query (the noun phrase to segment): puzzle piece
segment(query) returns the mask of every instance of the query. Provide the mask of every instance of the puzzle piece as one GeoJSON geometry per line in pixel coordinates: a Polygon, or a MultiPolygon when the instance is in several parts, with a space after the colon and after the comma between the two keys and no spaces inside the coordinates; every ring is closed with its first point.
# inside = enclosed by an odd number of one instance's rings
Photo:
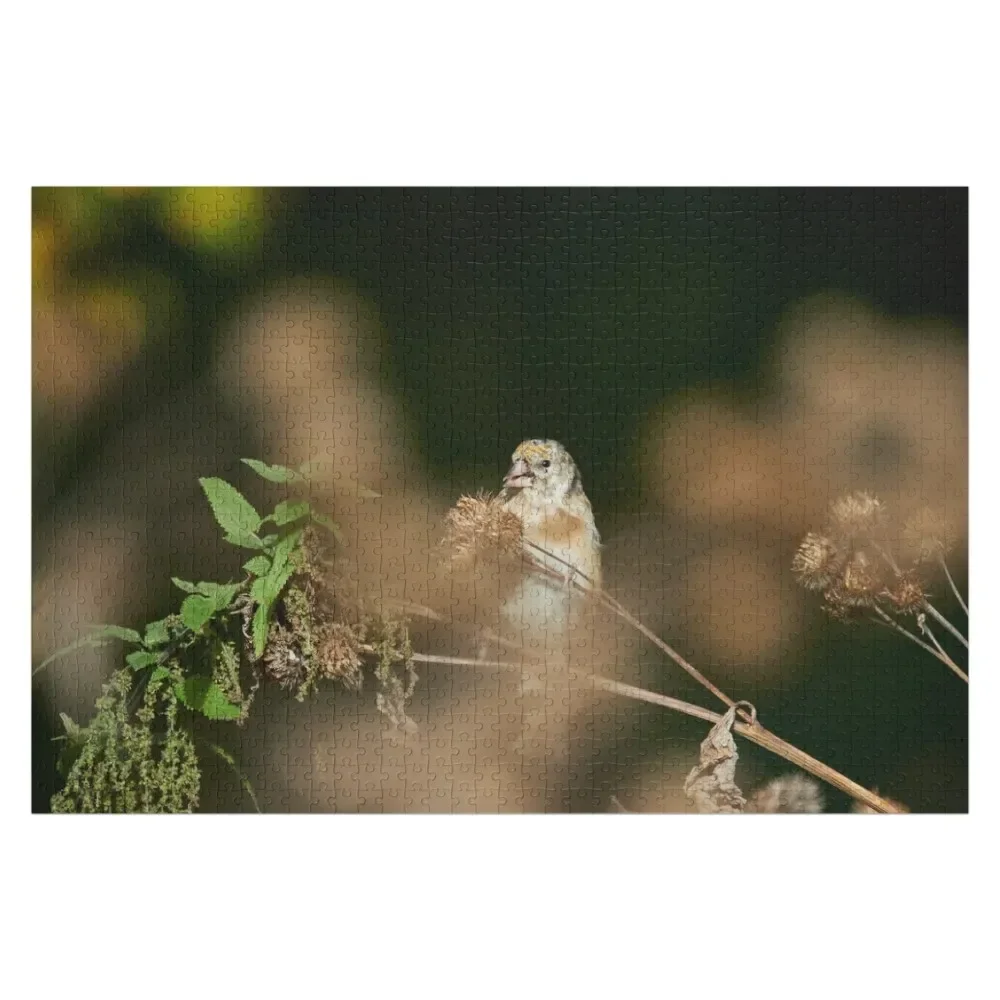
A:
{"type": "MultiPolygon", "coordinates": [[[[966,623],[967,453],[967,191],[960,189],[545,189],[37,189],[34,207],[34,664],[106,621],[138,629],[183,607],[172,580],[248,582],[247,561],[274,552],[224,544],[198,479],[217,476],[238,488],[255,511],[271,511],[291,487],[255,476],[239,458],[313,470],[308,500],[336,520],[335,555],[303,590],[311,639],[281,591],[264,656],[244,639],[260,597],[194,636],[238,642],[240,697],[257,691],[242,727],[182,710],[201,760],[201,809],[219,812],[674,812],[694,809],[683,788],[713,721],[664,704],[663,696],[720,714],[728,707],[648,634],[660,638],[728,697],[751,704],[766,728],[914,812],[967,809],[966,623]],[[864,490],[882,501],[877,550],[829,521],[832,500],[864,490]],[[468,523],[461,553],[447,539],[448,511],[482,489],[501,496],[468,523]],[[911,536],[922,507],[936,513],[940,547],[911,536]],[[412,661],[393,653],[392,623],[407,623],[412,661]],[[497,508],[515,513],[521,534],[506,550],[497,508]],[[797,549],[808,532],[831,546],[797,549]]],[[[54,662],[35,677],[34,809],[43,811],[65,781],[53,769],[62,712],[86,725],[98,694],[132,646],[104,644],[54,662]]],[[[753,811],[787,811],[797,802],[848,812],[846,787],[816,790],[788,763],[738,729],[736,783],[753,811]]],[[[176,671],[197,670],[187,645],[176,671]]],[[[276,518],[260,536],[291,531],[276,518]]]]}

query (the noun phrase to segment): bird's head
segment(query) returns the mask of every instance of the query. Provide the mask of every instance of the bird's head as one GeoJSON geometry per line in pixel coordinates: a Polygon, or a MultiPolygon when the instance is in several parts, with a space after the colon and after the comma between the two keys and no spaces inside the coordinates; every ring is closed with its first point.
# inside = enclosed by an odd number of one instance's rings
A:
{"type": "Polygon", "coordinates": [[[509,490],[531,490],[553,498],[559,498],[581,488],[578,470],[567,450],[555,440],[530,439],[521,443],[512,455],[512,465],[504,480],[504,487],[509,490]]]}

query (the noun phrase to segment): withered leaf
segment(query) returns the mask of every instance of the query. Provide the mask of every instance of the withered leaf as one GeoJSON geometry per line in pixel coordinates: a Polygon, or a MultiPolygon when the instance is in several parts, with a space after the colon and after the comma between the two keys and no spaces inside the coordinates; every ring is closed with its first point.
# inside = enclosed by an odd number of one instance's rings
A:
{"type": "Polygon", "coordinates": [[[735,775],[738,753],[732,732],[737,706],[733,705],[713,727],[701,744],[699,762],[685,779],[684,792],[695,805],[699,813],[741,813],[747,803],[735,781],[735,775]]]}

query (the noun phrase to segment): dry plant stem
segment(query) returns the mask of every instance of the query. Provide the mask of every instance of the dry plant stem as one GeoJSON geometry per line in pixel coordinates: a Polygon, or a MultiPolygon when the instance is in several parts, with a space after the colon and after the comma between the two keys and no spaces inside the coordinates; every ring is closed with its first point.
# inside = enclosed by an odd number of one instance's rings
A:
{"type": "MultiPolygon", "coordinates": [[[[890,802],[852,781],[832,768],[783,740],[757,723],[735,722],[734,729],[746,738],[792,763],[855,799],[882,813],[898,813],[902,811],[890,802]]],[[[696,705],[597,675],[590,675],[595,687],[617,695],[660,706],[714,724],[722,719],[722,715],[696,705]]],[[[481,668],[488,667],[513,670],[520,670],[519,664],[498,660],[492,661],[414,653],[411,658],[414,662],[433,663],[481,668]]]]}
{"type": "Polygon", "coordinates": [[[901,626],[881,609],[876,606],[874,610],[880,617],[870,619],[876,624],[883,625],[901,634],[922,648],[951,669],[968,684],[968,677],[966,673],[945,654],[940,653],[934,647],[923,641],[907,629],[901,626]]]}
{"type": "Polygon", "coordinates": [[[968,618],[969,612],[968,607],[966,603],[963,599],[950,573],[943,556],[939,555],[938,561],[955,596],[966,615],[968,618]]]}
{"type": "MultiPolygon", "coordinates": [[[[570,564],[539,546],[528,542],[529,547],[567,566],[570,573],[566,581],[571,582],[586,594],[594,596],[600,603],[620,617],[648,639],[711,693],[721,700],[727,707],[731,707],[736,703],[719,689],[693,666],[641,622],[629,613],[625,608],[603,589],[593,586],[589,579],[570,564]],[[581,577],[591,583],[590,587],[583,587],[574,577],[581,577]]],[[[557,579],[560,575],[543,566],[537,567],[557,579]]],[[[739,709],[739,714],[749,723],[750,717],[743,709],[739,709]]]]}
{"type": "MultiPolygon", "coordinates": [[[[735,731],[751,741],[785,759],[855,799],[882,813],[902,813],[901,809],[777,736],[757,723],[750,724],[737,721],[733,727],[735,731]]],[[[606,678],[594,677],[596,686],[613,693],[672,709],[715,724],[721,720],[723,716],[695,705],[606,678]]]]}
{"type": "Polygon", "coordinates": [[[959,641],[968,649],[968,642],[959,630],[957,629],[939,612],[928,601],[924,600],[922,606],[928,613],[954,636],[959,641]]]}
{"type": "Polygon", "coordinates": [[[943,648],[924,618],[924,616],[920,616],[920,626],[922,631],[930,640],[933,645],[940,654],[941,658],[954,670],[958,670],[965,676],[957,665],[943,648]]]}
{"type": "Polygon", "coordinates": [[[968,607],[952,577],[943,556],[939,556],[938,561],[958,602],[968,618],[969,612],[968,607]]]}

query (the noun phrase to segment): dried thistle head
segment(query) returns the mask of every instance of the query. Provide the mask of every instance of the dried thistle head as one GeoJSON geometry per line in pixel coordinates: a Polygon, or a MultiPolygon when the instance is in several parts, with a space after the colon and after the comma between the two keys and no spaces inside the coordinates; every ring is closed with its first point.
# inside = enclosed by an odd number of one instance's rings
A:
{"type": "Polygon", "coordinates": [[[307,673],[307,664],[293,631],[275,623],[270,630],[264,658],[264,670],[267,675],[285,689],[298,689],[304,681],[307,673]]]}
{"type": "Polygon", "coordinates": [[[518,516],[498,502],[498,498],[480,491],[476,496],[462,495],[446,516],[445,547],[450,550],[454,558],[463,558],[488,553],[505,558],[519,557],[522,551],[522,522],[518,516]]]}
{"type": "Polygon", "coordinates": [[[905,571],[886,589],[885,596],[892,605],[892,609],[901,614],[916,614],[923,608],[928,596],[923,583],[914,571],[905,571]]]}
{"type": "Polygon", "coordinates": [[[873,607],[884,588],[884,568],[880,560],[861,548],[853,552],[831,587],[825,592],[824,596],[830,605],[840,604],[850,608],[873,607]]]}
{"type": "Polygon", "coordinates": [[[359,689],[362,682],[362,639],[358,633],[363,630],[363,626],[351,626],[343,623],[335,622],[321,626],[315,639],[316,654],[322,675],[332,680],[340,680],[352,689],[359,689]]]}
{"type": "Polygon", "coordinates": [[[824,800],[821,787],[817,781],[803,774],[792,773],[772,780],[753,793],[745,811],[755,813],[821,813],[824,808],[824,800]]]}
{"type": "Polygon", "coordinates": [[[954,543],[954,532],[947,520],[940,512],[925,506],[912,514],[906,521],[902,530],[902,540],[906,553],[917,563],[936,561],[944,556],[954,543]]]}
{"type": "Polygon", "coordinates": [[[834,541],[826,536],[811,532],[806,535],[792,559],[792,570],[801,585],[812,590],[823,590],[830,586],[839,570],[843,567],[845,558],[841,551],[834,541]]]}
{"type": "Polygon", "coordinates": [[[878,526],[884,512],[884,507],[881,501],[873,495],[863,491],[858,491],[840,497],[831,504],[830,517],[831,527],[835,535],[851,540],[870,536],[878,526]]]}

